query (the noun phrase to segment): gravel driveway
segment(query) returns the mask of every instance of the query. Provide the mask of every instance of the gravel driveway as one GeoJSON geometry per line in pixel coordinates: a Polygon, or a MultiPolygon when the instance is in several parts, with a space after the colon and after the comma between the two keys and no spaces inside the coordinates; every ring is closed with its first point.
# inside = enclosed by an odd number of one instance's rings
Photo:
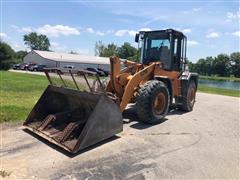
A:
{"type": "Polygon", "coordinates": [[[239,98],[216,95],[197,93],[197,101],[193,112],[185,113],[178,111],[170,112],[166,121],[160,124],[152,126],[137,122],[134,107],[130,107],[124,114],[124,131],[117,136],[94,147],[80,153],[75,156],[70,156],[44,141],[36,138],[22,130],[21,125],[2,125],[1,134],[1,140],[2,144],[0,152],[1,169],[11,173],[7,178],[11,179],[16,178],[59,179],[152,179],[168,178],[179,179],[181,178],[214,179],[224,178],[233,179],[239,179],[239,98]]]}

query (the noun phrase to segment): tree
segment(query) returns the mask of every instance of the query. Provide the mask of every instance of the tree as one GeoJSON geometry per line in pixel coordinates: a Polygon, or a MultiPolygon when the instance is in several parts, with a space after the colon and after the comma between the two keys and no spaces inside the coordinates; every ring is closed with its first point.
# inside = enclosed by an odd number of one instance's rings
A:
{"type": "Polygon", "coordinates": [[[103,41],[99,41],[95,43],[95,55],[97,55],[101,57],[108,57],[116,55],[114,56],[119,56],[120,58],[127,59],[135,61],[140,58],[140,51],[138,51],[135,47],[131,46],[131,44],[127,42],[126,42],[120,47],[119,47],[113,43],[107,44],[109,45],[105,45],[101,42],[103,41]]]}
{"type": "Polygon", "coordinates": [[[50,43],[48,37],[45,35],[40,34],[39,36],[36,32],[32,32],[23,36],[25,37],[23,38],[26,45],[32,50],[38,50],[49,51],[50,45],[50,43]]]}
{"type": "Polygon", "coordinates": [[[103,43],[101,42],[103,41],[97,41],[95,44],[95,54],[96,56],[100,56],[101,57],[103,53],[103,51],[105,47],[103,43]]]}
{"type": "Polygon", "coordinates": [[[7,43],[0,41],[0,69],[3,70],[8,70],[14,62],[15,51],[14,53],[14,51],[7,43]]]}
{"type": "Polygon", "coordinates": [[[230,57],[226,54],[219,54],[213,61],[213,73],[217,75],[225,77],[230,75],[230,68],[231,66],[230,61],[230,57]]]}
{"type": "Polygon", "coordinates": [[[113,43],[107,44],[109,45],[105,45],[101,42],[103,41],[99,41],[95,43],[95,55],[97,55],[101,57],[109,57],[115,55],[117,55],[117,49],[118,47],[113,43]]]}
{"type": "Polygon", "coordinates": [[[206,62],[204,58],[200,58],[202,59],[199,59],[195,65],[195,68],[196,72],[202,75],[206,75],[207,73],[206,72],[207,66],[206,62]]]}
{"type": "Polygon", "coordinates": [[[118,47],[113,43],[109,44],[108,44],[106,48],[105,46],[101,54],[102,57],[108,57],[112,56],[117,55],[117,49],[118,47]]]}
{"type": "Polygon", "coordinates": [[[230,55],[231,69],[231,74],[232,74],[236,77],[240,77],[240,52],[235,52],[230,55]]]}
{"type": "Polygon", "coordinates": [[[131,44],[127,42],[125,42],[122,46],[118,48],[118,53],[119,57],[124,59],[133,58],[137,53],[137,49],[135,47],[131,46],[131,44]]]}
{"type": "Polygon", "coordinates": [[[17,51],[15,54],[15,58],[20,61],[22,61],[25,56],[27,55],[27,51],[19,50],[21,51],[17,51]]]}
{"type": "Polygon", "coordinates": [[[206,60],[205,65],[206,70],[205,68],[205,74],[209,76],[211,76],[213,72],[213,64],[214,58],[210,56],[211,57],[206,57],[205,62],[206,60]]]}

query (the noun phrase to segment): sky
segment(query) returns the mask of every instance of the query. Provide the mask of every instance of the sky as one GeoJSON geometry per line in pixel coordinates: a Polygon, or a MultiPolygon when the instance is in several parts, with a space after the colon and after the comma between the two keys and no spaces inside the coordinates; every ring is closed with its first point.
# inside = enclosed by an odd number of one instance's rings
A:
{"type": "Polygon", "coordinates": [[[0,9],[1,19],[0,38],[11,45],[14,50],[28,50],[23,41],[23,35],[34,31],[40,34],[44,34],[49,37],[51,45],[51,50],[58,52],[67,52],[74,51],[80,53],[94,55],[94,47],[96,41],[101,41],[105,44],[114,43],[119,46],[127,41],[137,48],[137,44],[134,41],[134,37],[137,31],[142,30],[157,30],[171,28],[182,31],[188,38],[187,58],[195,63],[199,58],[204,58],[208,56],[215,56],[221,53],[225,53],[229,54],[233,52],[239,51],[239,45],[240,31],[239,27],[240,17],[240,10],[238,1],[225,0],[211,1],[204,0],[200,1],[188,0],[164,0],[160,1],[154,0],[143,1],[131,0],[128,1],[120,0],[115,1],[111,0],[102,1],[96,0],[92,1],[88,0],[83,1],[64,0],[66,1],[58,0],[41,0],[24,1],[14,0],[0,0],[0,9]]]}

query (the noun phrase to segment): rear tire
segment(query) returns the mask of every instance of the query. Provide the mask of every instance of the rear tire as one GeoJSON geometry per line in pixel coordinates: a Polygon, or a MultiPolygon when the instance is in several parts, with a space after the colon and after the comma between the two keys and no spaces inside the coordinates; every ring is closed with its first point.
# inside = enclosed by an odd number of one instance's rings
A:
{"type": "Polygon", "coordinates": [[[163,82],[155,80],[152,80],[147,82],[139,89],[137,98],[136,99],[137,114],[139,118],[142,122],[153,124],[159,123],[162,122],[167,113],[168,113],[170,97],[169,99],[169,92],[166,86],[163,82]]]}
{"type": "Polygon", "coordinates": [[[187,88],[186,87],[183,93],[183,97],[182,104],[180,107],[180,109],[188,112],[192,111],[195,101],[196,91],[196,83],[194,81],[190,81],[190,82],[187,88]]]}

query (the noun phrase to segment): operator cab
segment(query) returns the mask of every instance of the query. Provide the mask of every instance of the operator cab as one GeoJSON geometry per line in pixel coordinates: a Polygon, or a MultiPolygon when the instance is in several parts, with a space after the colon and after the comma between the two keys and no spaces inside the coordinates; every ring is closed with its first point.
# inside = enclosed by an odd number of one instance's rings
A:
{"type": "Polygon", "coordinates": [[[142,64],[147,65],[152,62],[161,62],[163,63],[163,67],[165,70],[178,71],[183,69],[183,66],[186,60],[186,44],[187,40],[186,36],[182,33],[178,31],[171,29],[166,29],[168,30],[148,31],[141,31],[137,33],[135,38],[135,42],[139,43],[139,44],[141,51],[141,57],[140,59],[142,64]]]}

